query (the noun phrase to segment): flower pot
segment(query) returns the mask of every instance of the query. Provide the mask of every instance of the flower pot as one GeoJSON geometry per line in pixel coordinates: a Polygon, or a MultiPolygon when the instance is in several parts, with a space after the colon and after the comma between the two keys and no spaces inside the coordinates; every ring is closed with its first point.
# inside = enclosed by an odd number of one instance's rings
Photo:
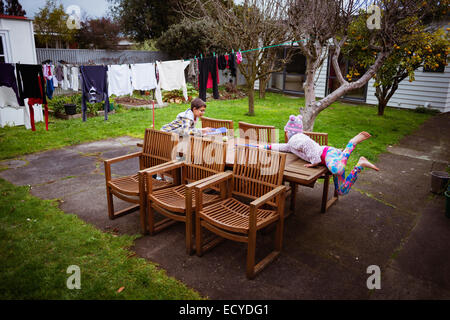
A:
{"type": "Polygon", "coordinates": [[[76,105],[74,104],[65,104],[64,107],[66,115],[72,115],[76,114],[76,105]]]}
{"type": "Polygon", "coordinates": [[[446,189],[447,187],[448,182],[450,178],[449,174],[447,172],[439,171],[434,171],[432,172],[431,173],[431,192],[442,195],[446,189]]]}

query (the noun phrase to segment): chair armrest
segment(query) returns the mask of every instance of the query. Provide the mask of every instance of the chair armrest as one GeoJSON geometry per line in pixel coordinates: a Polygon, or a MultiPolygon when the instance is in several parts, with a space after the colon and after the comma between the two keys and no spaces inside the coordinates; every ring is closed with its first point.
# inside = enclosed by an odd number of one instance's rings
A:
{"type": "Polygon", "coordinates": [[[143,143],[137,143],[137,145],[136,143],[137,147],[141,147],[142,148],[143,147],[143,143]]]}
{"type": "Polygon", "coordinates": [[[111,179],[111,164],[122,161],[130,159],[141,156],[142,154],[142,152],[136,152],[134,153],[118,157],[105,160],[104,161],[105,177],[106,181],[110,181],[111,179]]]}
{"type": "Polygon", "coordinates": [[[178,163],[180,161],[174,160],[170,160],[172,161],[165,162],[158,165],[143,169],[138,172],[140,174],[145,174],[145,172],[157,169],[164,168],[166,166],[178,163]]]}
{"type": "Polygon", "coordinates": [[[184,161],[176,161],[173,163],[169,163],[169,162],[145,169],[141,171],[139,171],[148,176],[150,176],[156,174],[160,174],[169,171],[179,168],[185,165],[184,161]]]}
{"type": "Polygon", "coordinates": [[[105,160],[104,161],[105,164],[110,164],[118,162],[129,159],[142,155],[142,152],[136,152],[134,153],[129,154],[122,156],[120,156],[118,157],[105,160]]]}
{"type": "Polygon", "coordinates": [[[224,172],[221,172],[205,178],[197,181],[195,181],[187,185],[186,184],[186,188],[195,188],[201,191],[210,186],[221,182],[227,179],[230,174],[232,175],[232,171],[228,171],[224,172]],[[198,186],[202,186],[205,185],[204,187],[200,187],[198,186]]]}
{"type": "Polygon", "coordinates": [[[205,189],[217,184],[218,184],[229,179],[234,175],[231,171],[225,171],[227,172],[222,172],[195,182],[192,183],[187,186],[192,185],[194,186],[196,190],[201,191],[205,190],[205,189]]]}
{"type": "Polygon", "coordinates": [[[282,186],[284,185],[277,187],[271,191],[267,193],[255,200],[250,203],[250,207],[254,207],[256,209],[258,208],[280,194],[281,194],[286,191],[286,186],[282,186]]]}

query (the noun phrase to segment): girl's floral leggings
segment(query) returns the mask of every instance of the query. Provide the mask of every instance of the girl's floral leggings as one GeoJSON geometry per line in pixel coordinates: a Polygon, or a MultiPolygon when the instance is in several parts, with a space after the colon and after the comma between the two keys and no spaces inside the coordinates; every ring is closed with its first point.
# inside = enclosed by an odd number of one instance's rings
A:
{"type": "Polygon", "coordinates": [[[333,147],[329,147],[326,154],[325,159],[326,165],[333,175],[334,184],[337,191],[339,195],[343,195],[347,194],[357,179],[357,175],[362,171],[363,167],[358,165],[354,167],[350,174],[345,178],[345,168],[348,159],[355,146],[353,143],[349,142],[343,152],[342,151],[333,147]]]}

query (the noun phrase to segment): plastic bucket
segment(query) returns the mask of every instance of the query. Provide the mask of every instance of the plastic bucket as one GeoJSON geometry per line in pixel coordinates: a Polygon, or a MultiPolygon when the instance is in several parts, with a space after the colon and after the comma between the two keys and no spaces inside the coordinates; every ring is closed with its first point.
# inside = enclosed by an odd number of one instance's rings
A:
{"type": "Polygon", "coordinates": [[[439,171],[434,171],[432,172],[431,173],[431,192],[438,194],[443,194],[447,187],[448,182],[450,177],[448,173],[447,172],[439,171]]]}
{"type": "Polygon", "coordinates": [[[74,104],[65,104],[64,107],[66,115],[72,115],[76,114],[76,105],[74,104]]]}

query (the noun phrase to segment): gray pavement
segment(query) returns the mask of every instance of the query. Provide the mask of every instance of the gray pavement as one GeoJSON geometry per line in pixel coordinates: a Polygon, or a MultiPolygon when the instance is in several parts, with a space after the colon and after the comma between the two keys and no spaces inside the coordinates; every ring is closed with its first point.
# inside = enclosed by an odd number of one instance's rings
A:
{"type": "MultiPolygon", "coordinates": [[[[299,188],[295,214],[286,219],[283,250],[280,256],[252,281],[245,278],[246,247],[240,243],[226,241],[202,257],[185,255],[184,228],[181,223],[153,237],[143,236],[137,239],[133,248],[137,255],[156,263],[168,273],[211,299],[450,299],[450,220],[445,217],[445,198],[430,193],[431,170],[445,170],[450,161],[450,138],[447,133],[450,126],[450,113],[434,116],[412,134],[402,139],[399,144],[388,147],[377,162],[380,172],[364,170],[351,192],[343,197],[324,214],[319,213],[323,185],[318,184],[313,188],[299,188]],[[381,268],[381,290],[368,290],[366,283],[369,275],[366,268],[375,264],[381,268]]],[[[62,211],[75,215],[104,231],[126,234],[139,234],[139,217],[137,212],[112,221],[108,219],[106,199],[103,160],[137,151],[137,139],[122,137],[44,152],[0,162],[0,167],[10,167],[0,173],[1,177],[17,185],[32,185],[31,194],[44,199],[59,199],[62,211]]],[[[113,165],[113,175],[123,175],[134,173],[138,167],[137,159],[113,165]]],[[[263,256],[272,246],[272,233],[258,235],[257,256],[263,256]]],[[[126,204],[116,199],[117,209],[123,208],[126,204]]]]}

